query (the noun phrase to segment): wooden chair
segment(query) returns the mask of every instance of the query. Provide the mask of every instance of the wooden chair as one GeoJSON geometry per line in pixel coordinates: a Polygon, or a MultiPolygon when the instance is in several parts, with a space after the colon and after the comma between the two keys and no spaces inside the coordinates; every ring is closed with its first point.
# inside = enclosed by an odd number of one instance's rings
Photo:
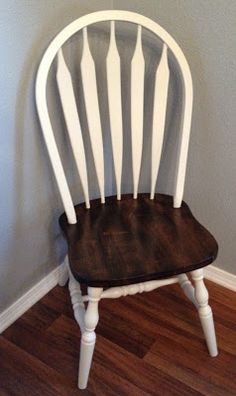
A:
{"type": "Polygon", "coordinates": [[[186,203],[182,203],[191,120],[193,95],[191,73],[183,52],[171,36],[161,27],[150,19],[132,12],[110,10],[97,12],[79,18],[67,26],[56,36],[47,49],[39,66],[36,83],[36,101],[39,118],[65,211],[60,218],[60,224],[68,243],[68,262],[64,266],[64,271],[60,283],[65,284],[69,276],[69,286],[75,317],[82,332],[78,386],[82,389],[86,388],[96,339],[95,331],[98,321],[98,304],[101,298],[115,298],[150,291],[162,286],[176,283],[180,284],[184,292],[197,308],[210,355],[217,356],[217,347],[212,312],[208,302],[208,293],[203,281],[203,267],[213,262],[217,254],[217,243],[210,233],[195,219],[186,203]],[[182,123],[176,169],[174,197],[155,193],[156,184],[163,143],[169,80],[168,53],[173,55],[181,72],[183,89],[182,123]],[[105,199],[104,163],[103,144],[95,66],[89,47],[87,26],[104,21],[110,21],[110,43],[106,61],[107,82],[111,138],[117,196],[110,196],[105,199]],[[121,188],[123,141],[123,125],[122,116],[120,59],[115,39],[115,20],[137,25],[137,41],[131,64],[131,140],[133,185],[131,187],[132,194],[122,194],[121,188]],[[143,141],[144,89],[145,65],[142,49],[142,28],[149,30],[163,42],[161,58],[155,76],[154,89],[152,133],[152,144],[150,156],[150,169],[151,177],[150,194],[138,193],[143,141]],[[47,78],[52,62],[57,56],[57,83],[64,116],[75,161],[83,191],[85,203],[74,206],[55,140],[47,106],[46,91],[47,78]],[[85,149],[71,76],[64,59],[61,47],[74,33],[83,30],[83,49],[81,67],[84,100],[92,150],[101,199],[90,200],[85,149]],[[87,285],[87,295],[82,296],[80,284],[87,285]],[[191,275],[194,287],[188,277],[187,273],[191,275]]]}

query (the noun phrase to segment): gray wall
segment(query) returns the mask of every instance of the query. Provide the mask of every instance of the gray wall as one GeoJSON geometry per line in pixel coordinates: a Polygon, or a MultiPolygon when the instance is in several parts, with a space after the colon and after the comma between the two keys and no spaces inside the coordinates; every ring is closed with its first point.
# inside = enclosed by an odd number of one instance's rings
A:
{"type": "MultiPolygon", "coordinates": [[[[35,111],[34,90],[35,72],[41,56],[49,41],[59,30],[75,18],[92,11],[113,8],[135,11],[152,18],[169,31],[181,46],[190,64],[194,82],[194,111],[185,194],[185,198],[200,221],[212,231],[221,246],[216,265],[229,272],[236,273],[234,261],[236,254],[235,240],[236,232],[236,185],[235,181],[236,161],[235,157],[236,137],[235,86],[236,53],[235,38],[236,2],[232,0],[223,1],[183,0],[121,0],[117,1],[37,0],[0,0],[1,24],[0,46],[2,55],[0,64],[1,78],[0,94],[1,134],[0,154],[1,180],[0,207],[1,212],[0,233],[0,312],[14,301],[53,269],[62,259],[66,249],[57,224],[57,216],[63,211],[48,159],[35,111]]],[[[171,192],[173,161],[168,168],[167,163],[175,147],[174,125],[168,121],[168,133],[159,182],[160,191],[171,192]]],[[[171,95],[174,87],[179,91],[178,75],[173,75],[171,83],[170,101],[177,123],[179,106],[178,96],[171,95]]],[[[104,34],[103,42],[94,40],[93,50],[98,54],[106,53],[107,40],[104,34]]],[[[151,76],[154,60],[152,39],[145,54],[151,76]]],[[[76,202],[81,199],[72,168],[70,183],[76,202]]],[[[119,45],[128,60],[133,43],[131,33],[129,45],[122,45],[123,38],[119,37],[119,45]]],[[[66,139],[58,133],[57,140],[63,151],[64,162],[69,149],[66,139]]],[[[107,181],[112,179],[111,158],[107,148],[106,157],[107,181]]],[[[93,183],[92,196],[98,195],[93,167],[90,168],[90,179],[93,183]]],[[[129,77],[124,73],[124,107],[128,106],[128,97],[125,93],[129,77]]],[[[63,130],[63,119],[54,116],[54,125],[59,131],[63,130]]],[[[145,173],[148,166],[143,163],[141,189],[146,190],[145,173]]],[[[55,82],[51,77],[49,87],[50,103],[55,91],[55,82]]],[[[127,192],[129,177],[124,173],[123,188],[127,192]]],[[[102,121],[105,130],[109,129],[106,113],[102,121]]],[[[107,189],[108,194],[112,193],[115,187],[112,183],[107,189]]],[[[104,78],[101,62],[97,72],[104,78]]],[[[151,79],[147,77],[147,89],[151,88],[151,79]]],[[[67,57],[68,62],[73,58],[68,50],[67,57]]],[[[109,149],[110,142],[108,133],[106,145],[109,149]]],[[[101,102],[106,107],[105,95],[101,102]]],[[[101,81],[99,90],[104,91],[101,81]]],[[[56,114],[56,103],[52,109],[56,114]]],[[[78,45],[72,40],[72,46],[78,45]]],[[[67,169],[73,165],[68,163],[67,169]]]]}

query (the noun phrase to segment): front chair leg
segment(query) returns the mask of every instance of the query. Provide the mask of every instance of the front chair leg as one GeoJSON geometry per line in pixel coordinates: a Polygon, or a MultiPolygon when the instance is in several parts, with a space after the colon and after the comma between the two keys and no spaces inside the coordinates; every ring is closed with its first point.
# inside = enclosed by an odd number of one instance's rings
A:
{"type": "Polygon", "coordinates": [[[87,386],[88,379],[94,350],[96,339],[95,329],[97,325],[99,319],[98,308],[98,303],[101,297],[103,289],[99,288],[88,287],[88,294],[89,300],[87,309],[85,313],[84,320],[84,331],[82,335],[81,342],[80,354],[79,373],[78,387],[81,389],[85,389],[87,386]]]}
{"type": "Polygon", "coordinates": [[[205,337],[209,352],[212,357],[217,356],[218,352],[217,347],[215,331],[213,317],[211,308],[208,303],[208,292],[204,283],[203,278],[203,269],[197,269],[199,270],[192,271],[191,274],[193,280],[195,284],[195,298],[198,304],[199,304],[198,311],[202,327],[205,337]]]}

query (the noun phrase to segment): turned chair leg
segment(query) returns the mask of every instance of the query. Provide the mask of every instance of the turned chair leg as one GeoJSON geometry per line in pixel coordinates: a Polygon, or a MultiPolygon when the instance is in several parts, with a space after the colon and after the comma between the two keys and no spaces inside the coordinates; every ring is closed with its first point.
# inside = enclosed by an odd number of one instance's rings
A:
{"type": "Polygon", "coordinates": [[[100,299],[103,289],[101,288],[96,288],[88,287],[88,292],[89,300],[86,312],[84,318],[84,331],[82,335],[81,342],[80,357],[79,370],[79,374],[78,387],[81,389],[85,389],[87,386],[88,379],[94,350],[96,339],[95,329],[97,325],[99,319],[98,308],[98,303],[100,299]]]}
{"type": "Polygon", "coordinates": [[[205,337],[209,353],[212,357],[217,356],[218,352],[217,347],[215,331],[213,317],[211,308],[208,303],[208,292],[203,280],[203,269],[197,269],[199,270],[191,271],[191,275],[195,285],[195,298],[199,306],[198,311],[202,327],[205,337]]]}
{"type": "Polygon", "coordinates": [[[197,309],[199,308],[199,306],[195,298],[195,290],[187,275],[185,274],[180,274],[182,275],[178,275],[178,277],[179,283],[184,293],[190,301],[194,304],[197,309]]]}
{"type": "Polygon", "coordinates": [[[80,285],[73,276],[69,268],[69,284],[68,286],[70,294],[71,300],[72,305],[74,313],[74,317],[78,324],[82,334],[84,330],[84,323],[85,309],[81,291],[80,285]]]}

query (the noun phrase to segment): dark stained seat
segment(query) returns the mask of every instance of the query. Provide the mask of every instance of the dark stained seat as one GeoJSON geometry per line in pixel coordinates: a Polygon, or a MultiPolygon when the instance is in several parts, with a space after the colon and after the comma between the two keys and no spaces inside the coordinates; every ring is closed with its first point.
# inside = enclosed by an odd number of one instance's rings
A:
{"type": "Polygon", "coordinates": [[[115,196],[106,198],[106,203],[102,205],[99,199],[91,201],[91,209],[89,210],[82,204],[76,206],[77,224],[69,224],[64,213],[60,218],[60,224],[68,241],[70,267],[73,274],[78,281],[94,287],[104,287],[124,285],[168,277],[194,270],[207,265],[214,261],[217,255],[218,246],[212,235],[195,219],[186,203],[182,202],[182,208],[173,208],[172,197],[156,193],[154,201],[150,199],[148,194],[139,194],[138,199],[134,200],[132,195],[124,195],[119,202],[115,196]]]}

